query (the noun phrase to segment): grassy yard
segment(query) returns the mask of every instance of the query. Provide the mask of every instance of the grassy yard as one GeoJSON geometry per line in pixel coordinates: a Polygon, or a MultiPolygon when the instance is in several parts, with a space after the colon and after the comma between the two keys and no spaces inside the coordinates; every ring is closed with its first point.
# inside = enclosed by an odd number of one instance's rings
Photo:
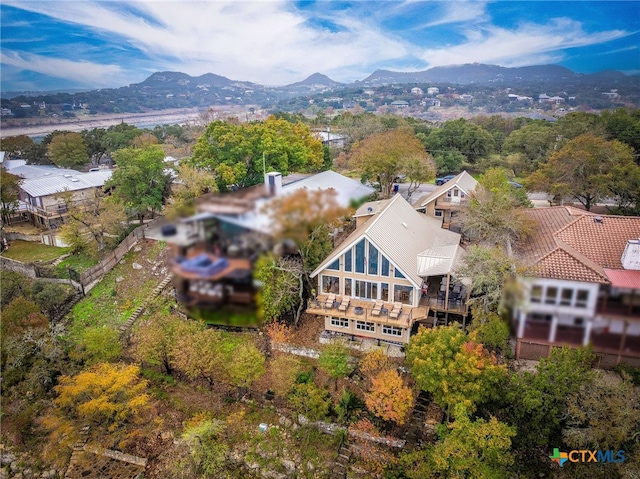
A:
{"type": "Polygon", "coordinates": [[[69,268],[81,273],[87,270],[98,263],[98,260],[84,254],[73,254],[62,261],[57,267],[58,276],[62,278],[69,278],[69,268]]]}
{"type": "Polygon", "coordinates": [[[10,247],[6,251],[2,253],[3,256],[12,259],[23,262],[44,261],[53,260],[67,253],[70,249],[46,245],[41,243],[18,240],[15,240],[10,243],[10,247]]]}
{"type": "Polygon", "coordinates": [[[71,321],[69,325],[69,331],[72,335],[81,332],[84,328],[100,326],[116,328],[125,322],[133,312],[145,299],[162,278],[152,275],[148,268],[137,270],[132,267],[134,262],[145,264],[147,255],[153,254],[153,249],[146,249],[138,254],[132,250],[126,254],[121,262],[87,293],[86,297],[76,304],[71,313],[71,321]]]}

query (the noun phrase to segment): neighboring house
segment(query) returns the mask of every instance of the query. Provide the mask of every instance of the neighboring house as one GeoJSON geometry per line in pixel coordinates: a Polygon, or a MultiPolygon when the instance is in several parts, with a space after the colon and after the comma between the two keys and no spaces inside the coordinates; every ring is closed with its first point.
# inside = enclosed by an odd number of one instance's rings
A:
{"type": "Polygon", "coordinates": [[[453,280],[452,273],[466,252],[459,246],[461,235],[441,229],[439,220],[420,214],[400,195],[395,195],[392,199],[364,204],[356,213],[357,228],[310,275],[318,278],[318,296],[310,302],[306,312],[324,316],[326,330],[399,343],[408,343],[411,332],[418,323],[430,326],[455,320],[465,323],[467,312],[468,287],[453,280]]]}
{"type": "Polygon", "coordinates": [[[609,367],[623,361],[640,367],[640,217],[598,216],[570,207],[555,207],[531,209],[526,211],[538,228],[520,251],[527,265],[531,267],[532,276],[521,280],[525,296],[514,312],[514,326],[517,332],[517,356],[526,359],[537,359],[548,354],[553,345],[562,344],[585,346],[591,344],[598,355],[600,367],[609,367]]]}
{"type": "Polygon", "coordinates": [[[23,208],[20,209],[27,213],[31,222],[37,226],[49,229],[58,227],[68,213],[67,206],[59,194],[67,191],[72,192],[71,204],[78,204],[93,196],[97,188],[102,188],[112,174],[112,170],[103,170],[85,173],[81,173],[74,170],[51,168],[47,171],[30,165],[25,165],[10,169],[10,173],[15,174],[24,178],[20,184],[20,198],[23,208]],[[39,172],[44,172],[41,176],[36,176],[39,172]]]}
{"type": "Polygon", "coordinates": [[[196,215],[179,221],[166,241],[174,245],[177,257],[172,266],[178,299],[189,307],[214,309],[226,305],[254,305],[255,287],[252,277],[253,264],[261,252],[271,249],[274,223],[268,211],[269,202],[275,198],[285,196],[303,188],[324,190],[331,189],[337,192],[336,200],[343,208],[368,197],[376,191],[372,188],[332,171],[326,171],[321,173],[304,177],[283,185],[283,179],[281,173],[273,172],[265,174],[265,183],[223,194],[206,194],[196,200],[196,215]]]}
{"type": "Polygon", "coordinates": [[[344,147],[345,137],[341,135],[335,133],[331,133],[328,129],[327,131],[314,132],[314,136],[318,137],[324,145],[330,146],[328,147],[342,148],[344,147]]]}
{"type": "Polygon", "coordinates": [[[405,109],[409,107],[409,103],[406,101],[399,100],[391,102],[390,106],[395,108],[398,109],[405,109]]]}
{"type": "Polygon", "coordinates": [[[470,195],[475,189],[478,183],[472,176],[465,171],[463,171],[454,178],[435,189],[432,193],[427,194],[418,199],[414,206],[416,210],[423,212],[428,216],[440,219],[443,228],[448,229],[455,225],[456,217],[466,203],[470,195]]]}

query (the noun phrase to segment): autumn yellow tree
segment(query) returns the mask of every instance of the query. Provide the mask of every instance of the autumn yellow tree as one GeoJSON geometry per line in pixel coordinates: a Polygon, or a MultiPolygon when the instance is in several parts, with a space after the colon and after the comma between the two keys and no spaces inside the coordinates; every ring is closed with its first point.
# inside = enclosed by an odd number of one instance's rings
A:
{"type": "Polygon", "coordinates": [[[170,196],[167,203],[164,208],[164,213],[167,218],[172,219],[181,216],[183,217],[191,215],[195,212],[195,199],[204,194],[217,191],[217,187],[215,174],[207,170],[203,169],[197,168],[189,164],[184,163],[179,165],[178,170],[178,179],[172,183],[170,196]]]}
{"type": "Polygon", "coordinates": [[[367,353],[359,362],[359,371],[369,378],[375,377],[378,374],[383,371],[391,368],[391,362],[388,355],[380,348],[377,348],[367,353]]]}
{"type": "Polygon", "coordinates": [[[70,448],[80,437],[81,431],[86,431],[89,439],[95,440],[105,447],[112,447],[125,437],[129,428],[142,420],[150,398],[146,392],[147,382],[140,378],[138,366],[120,364],[101,363],[74,376],[60,376],[58,385],[54,389],[57,395],[53,402],[53,409],[43,418],[43,424],[50,432],[47,452],[55,454],[66,448],[70,448]]]}
{"type": "Polygon", "coordinates": [[[365,404],[370,411],[377,416],[387,421],[391,421],[401,425],[405,424],[409,413],[413,406],[414,395],[412,390],[404,384],[403,380],[396,370],[390,369],[382,371],[372,378],[372,385],[370,391],[365,394],[365,404]]]}

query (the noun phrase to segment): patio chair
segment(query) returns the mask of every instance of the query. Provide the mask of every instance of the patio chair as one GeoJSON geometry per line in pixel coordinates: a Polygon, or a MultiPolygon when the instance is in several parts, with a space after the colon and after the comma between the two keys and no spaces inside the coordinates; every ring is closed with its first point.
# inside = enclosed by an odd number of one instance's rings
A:
{"type": "Polygon", "coordinates": [[[348,309],[350,301],[350,298],[347,296],[343,296],[342,299],[342,301],[338,308],[339,311],[344,311],[345,313],[347,309],[348,309]]]}
{"type": "Polygon", "coordinates": [[[390,318],[397,319],[399,316],[402,310],[402,303],[398,302],[393,302],[393,307],[389,314],[390,318]]]}
{"type": "Polygon", "coordinates": [[[325,307],[328,308],[332,308],[333,306],[333,304],[336,299],[336,295],[334,293],[330,293],[332,294],[329,294],[327,299],[325,303],[325,307]]]}
{"type": "Polygon", "coordinates": [[[381,313],[382,308],[384,303],[383,302],[382,300],[377,300],[375,303],[371,314],[374,316],[379,316],[381,313]]]}

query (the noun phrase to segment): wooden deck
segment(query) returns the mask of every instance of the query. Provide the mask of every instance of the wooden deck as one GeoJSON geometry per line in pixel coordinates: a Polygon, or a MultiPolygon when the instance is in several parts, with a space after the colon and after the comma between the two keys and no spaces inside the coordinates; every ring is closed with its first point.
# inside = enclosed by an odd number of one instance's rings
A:
{"type": "Polygon", "coordinates": [[[392,303],[385,302],[382,310],[379,315],[373,314],[374,301],[352,298],[350,298],[348,307],[344,310],[338,309],[341,303],[342,297],[338,296],[333,304],[327,306],[328,295],[324,294],[318,296],[316,301],[310,300],[307,309],[307,313],[325,316],[332,316],[338,318],[344,318],[359,321],[366,321],[408,328],[416,321],[427,318],[429,310],[428,305],[424,304],[417,307],[412,307],[403,304],[401,314],[396,318],[391,318],[389,314],[393,307],[392,303]]]}

